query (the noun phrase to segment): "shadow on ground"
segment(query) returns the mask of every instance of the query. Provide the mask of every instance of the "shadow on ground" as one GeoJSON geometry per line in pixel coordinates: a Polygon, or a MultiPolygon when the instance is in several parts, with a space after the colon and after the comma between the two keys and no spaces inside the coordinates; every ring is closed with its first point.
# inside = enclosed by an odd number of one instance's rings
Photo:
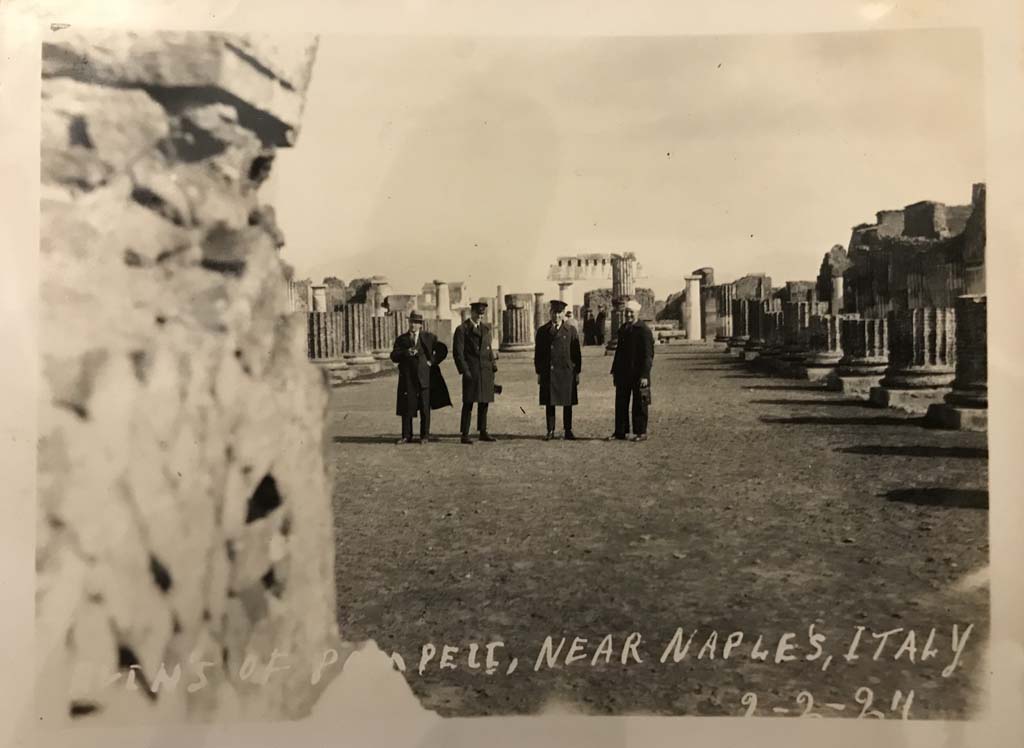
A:
{"type": "Polygon", "coordinates": [[[907,503],[917,505],[956,508],[988,509],[988,491],[981,489],[959,489],[940,487],[926,488],[894,489],[881,495],[889,501],[907,503]]]}
{"type": "Polygon", "coordinates": [[[834,450],[845,453],[878,456],[903,456],[910,457],[979,459],[984,460],[988,458],[988,450],[983,448],[962,447],[923,446],[858,445],[834,450]]]}

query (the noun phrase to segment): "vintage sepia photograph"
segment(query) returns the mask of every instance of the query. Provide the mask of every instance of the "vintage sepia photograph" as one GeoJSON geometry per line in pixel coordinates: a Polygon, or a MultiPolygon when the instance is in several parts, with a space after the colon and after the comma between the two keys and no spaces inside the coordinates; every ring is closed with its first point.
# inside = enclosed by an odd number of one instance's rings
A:
{"type": "Polygon", "coordinates": [[[52,27],[41,43],[39,412],[35,639],[37,728],[296,720],[307,717],[356,653],[374,652],[420,707],[442,718],[546,715],[971,720],[980,712],[990,633],[985,79],[982,35],[975,29],[646,36],[311,34],[52,27]]]}

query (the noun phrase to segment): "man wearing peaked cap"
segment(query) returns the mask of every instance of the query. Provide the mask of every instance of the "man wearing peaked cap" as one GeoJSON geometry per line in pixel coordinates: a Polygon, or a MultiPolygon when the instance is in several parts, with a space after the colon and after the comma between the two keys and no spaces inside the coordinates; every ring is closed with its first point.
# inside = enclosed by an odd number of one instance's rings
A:
{"type": "Polygon", "coordinates": [[[423,329],[423,316],[414,310],[409,316],[409,330],[396,338],[390,357],[398,366],[398,377],[396,414],[402,418],[402,436],[398,444],[412,443],[412,418],[419,414],[421,444],[438,440],[430,435],[430,410],[452,405],[447,387],[438,365],[448,356],[448,348],[431,333],[423,329]]]}
{"type": "Polygon", "coordinates": [[[480,440],[484,442],[497,441],[488,433],[487,420],[489,404],[494,401],[495,393],[494,375],[497,370],[496,362],[497,357],[493,350],[491,326],[481,318],[488,306],[487,302],[480,301],[470,304],[470,317],[456,328],[453,335],[453,358],[462,379],[461,443],[471,445],[470,430],[473,405],[477,404],[477,423],[480,440]]]}
{"type": "Polygon", "coordinates": [[[546,441],[554,438],[556,418],[555,406],[562,406],[564,434],[566,441],[575,439],[572,427],[572,407],[578,403],[578,386],[582,365],[582,359],[579,335],[575,327],[565,321],[566,302],[553,299],[550,303],[550,321],[537,329],[535,340],[535,368],[538,378],[540,404],[546,408],[546,441]]]}
{"type": "Polygon", "coordinates": [[[642,307],[635,299],[629,299],[623,306],[625,321],[618,331],[616,348],[611,371],[615,388],[615,430],[609,440],[625,440],[630,431],[630,414],[632,419],[633,441],[645,441],[647,437],[648,407],[650,400],[650,376],[654,354],[654,339],[651,331],[646,324],[638,319],[642,307]],[[630,400],[633,408],[630,413],[630,400]]]}

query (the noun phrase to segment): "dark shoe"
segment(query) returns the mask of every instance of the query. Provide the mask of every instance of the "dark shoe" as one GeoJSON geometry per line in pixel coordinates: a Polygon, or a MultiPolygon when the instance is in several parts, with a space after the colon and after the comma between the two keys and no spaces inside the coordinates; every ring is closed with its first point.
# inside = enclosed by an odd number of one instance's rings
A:
{"type": "Polygon", "coordinates": [[[634,442],[642,442],[647,440],[648,438],[646,434],[638,434],[632,438],[633,443],[634,442]]]}
{"type": "Polygon", "coordinates": [[[626,435],[620,434],[614,434],[606,438],[606,441],[622,440],[626,440],[626,435]]]}
{"type": "Polygon", "coordinates": [[[396,441],[396,445],[408,444],[412,444],[412,439],[403,437],[396,441]]]}
{"type": "Polygon", "coordinates": [[[479,439],[482,442],[496,442],[497,440],[496,438],[485,432],[481,432],[479,439]]]}
{"type": "Polygon", "coordinates": [[[462,436],[460,440],[462,444],[473,444],[473,443],[472,439],[468,436],[462,436]]]}
{"type": "Polygon", "coordinates": [[[545,439],[547,441],[554,440],[555,436],[554,432],[547,432],[545,439]]]}
{"type": "Polygon", "coordinates": [[[567,440],[576,440],[576,438],[574,434],[571,430],[567,430],[564,434],[564,439],[567,440]]]}

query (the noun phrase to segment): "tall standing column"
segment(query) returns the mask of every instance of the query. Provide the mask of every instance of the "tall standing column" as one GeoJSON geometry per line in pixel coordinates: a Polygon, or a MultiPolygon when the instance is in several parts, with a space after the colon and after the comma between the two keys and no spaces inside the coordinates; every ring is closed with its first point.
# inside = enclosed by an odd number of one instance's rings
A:
{"type": "Polygon", "coordinates": [[[530,351],[534,350],[535,330],[533,317],[535,298],[532,294],[510,294],[505,296],[505,307],[502,317],[502,337],[499,349],[502,352],[513,352],[530,351]]]}
{"type": "Polygon", "coordinates": [[[545,295],[543,292],[536,292],[534,295],[534,306],[533,325],[534,329],[538,328],[543,325],[548,317],[545,295]]]}
{"type": "Polygon", "coordinates": [[[844,297],[844,283],[842,274],[831,276],[831,288],[830,311],[831,315],[839,315],[843,313],[844,297]]]}
{"type": "Polygon", "coordinates": [[[749,338],[744,347],[742,356],[744,360],[749,361],[756,359],[765,347],[764,332],[764,321],[767,308],[767,300],[751,300],[748,321],[749,338]]]}
{"type": "Polygon", "coordinates": [[[889,364],[879,385],[870,390],[870,401],[878,405],[896,408],[919,415],[926,413],[930,404],[942,402],[955,378],[957,323],[955,309],[926,307],[892,311],[889,316],[890,338],[889,364]]]}
{"type": "Polygon", "coordinates": [[[702,324],[700,299],[701,293],[701,276],[692,275],[685,278],[685,303],[687,312],[686,321],[686,336],[689,341],[702,340],[702,324]]]}
{"type": "Polygon", "coordinates": [[[346,304],[343,309],[345,344],[345,357],[350,364],[369,364],[374,363],[375,359],[371,351],[368,306],[364,304],[346,304]]]}
{"type": "Polygon", "coordinates": [[[636,259],[630,254],[624,255],[613,255],[611,259],[612,267],[612,296],[611,329],[606,347],[606,351],[613,351],[617,346],[617,333],[624,321],[624,304],[635,296],[635,275],[636,259]]]}
{"type": "Polygon", "coordinates": [[[808,350],[808,339],[811,316],[811,303],[804,301],[798,302],[786,302],[783,306],[783,358],[790,364],[801,364],[808,350]]]}
{"type": "Polygon", "coordinates": [[[728,343],[733,333],[733,303],[735,291],[735,287],[731,284],[723,284],[716,288],[718,296],[718,325],[715,337],[716,342],[724,342],[728,343]]]}
{"type": "Polygon", "coordinates": [[[442,320],[448,320],[452,319],[452,314],[449,287],[447,282],[436,280],[434,281],[435,291],[435,319],[442,320]]]}
{"type": "Polygon", "coordinates": [[[750,337],[750,318],[753,301],[745,298],[732,299],[732,335],[729,341],[728,352],[736,356],[741,356],[744,348],[750,337]]]}
{"type": "Polygon", "coordinates": [[[943,427],[977,431],[987,431],[987,295],[972,295],[958,297],[956,309],[956,372],[951,392],[945,396],[945,403],[930,405],[927,415],[929,421],[943,427]]]}
{"type": "Polygon", "coordinates": [[[573,287],[573,283],[565,281],[558,282],[559,292],[559,299],[567,304],[568,308],[574,308],[573,287]]]}

